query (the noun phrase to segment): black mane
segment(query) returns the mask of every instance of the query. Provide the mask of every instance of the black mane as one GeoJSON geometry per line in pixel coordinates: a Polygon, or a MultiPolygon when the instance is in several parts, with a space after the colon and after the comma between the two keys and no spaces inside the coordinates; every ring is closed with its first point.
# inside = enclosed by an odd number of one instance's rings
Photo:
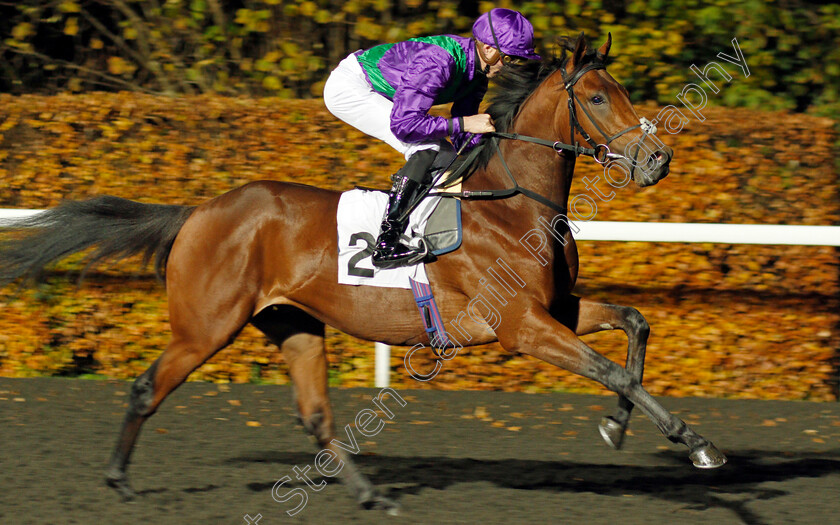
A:
{"type": "MultiPolygon", "coordinates": [[[[497,132],[508,132],[523,103],[545,79],[558,70],[565,67],[579,41],[585,38],[583,33],[575,37],[561,37],[557,42],[561,52],[560,56],[553,55],[544,57],[542,61],[531,61],[521,66],[504,67],[496,78],[494,90],[490,103],[486,111],[493,119],[497,132]]],[[[499,141],[498,137],[490,139],[485,138],[475,147],[480,149],[470,171],[486,166],[496,151],[491,141],[499,141]]],[[[587,64],[595,62],[605,64],[609,61],[594,50],[588,50],[572,74],[587,64]]]]}

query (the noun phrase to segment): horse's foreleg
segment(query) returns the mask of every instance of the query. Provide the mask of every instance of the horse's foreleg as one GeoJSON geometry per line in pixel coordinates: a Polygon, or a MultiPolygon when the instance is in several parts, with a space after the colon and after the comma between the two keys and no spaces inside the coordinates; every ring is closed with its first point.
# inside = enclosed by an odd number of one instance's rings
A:
{"type": "Polygon", "coordinates": [[[637,378],[629,371],[599,354],[580,340],[573,331],[556,320],[545,310],[535,305],[525,315],[517,316],[518,320],[528,321],[509,325],[503,322],[497,331],[500,342],[507,350],[531,355],[572,372],[597,381],[625,398],[643,411],[670,441],[686,445],[690,450],[690,458],[695,466],[702,468],[714,468],[725,464],[726,458],[711,443],[692,430],[686,423],[670,413],[645,390],[637,378]]]}
{"type": "MultiPolygon", "coordinates": [[[[329,451],[336,458],[329,464],[336,465],[343,464],[337,474],[363,508],[382,509],[393,513],[397,511],[398,505],[380,494],[370,481],[358,468],[348,453],[333,443],[336,436],[334,418],[328,394],[328,367],[324,344],[324,324],[299,310],[285,310],[278,314],[263,313],[257,316],[253,323],[279,346],[289,367],[289,371],[293,384],[299,419],[307,432],[315,437],[320,449],[329,451]]],[[[320,490],[326,485],[314,485],[320,490]]]]}
{"type": "MultiPolygon", "coordinates": [[[[627,356],[625,368],[638,383],[642,384],[647,340],[650,330],[648,323],[639,311],[632,307],[597,302],[570,296],[568,301],[563,304],[554,317],[573,330],[579,336],[606,330],[620,329],[624,331],[628,338],[627,356]]],[[[609,445],[620,450],[634,404],[626,397],[619,393],[618,408],[614,415],[602,419],[599,428],[602,436],[609,445]]]]}

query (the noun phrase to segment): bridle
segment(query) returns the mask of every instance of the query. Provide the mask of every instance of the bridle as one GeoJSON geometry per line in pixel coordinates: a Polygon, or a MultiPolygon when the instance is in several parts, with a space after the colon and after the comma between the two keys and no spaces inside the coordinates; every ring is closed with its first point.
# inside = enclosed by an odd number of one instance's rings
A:
{"type": "Polygon", "coordinates": [[[639,124],[627,128],[611,136],[603,131],[591,114],[576,95],[573,88],[583,75],[590,71],[597,70],[605,70],[606,66],[600,60],[586,64],[586,65],[569,77],[565,69],[560,69],[564,82],[564,87],[568,94],[568,106],[570,126],[570,137],[574,138],[575,130],[591,145],[593,150],[591,154],[596,161],[603,164],[612,158],[627,158],[623,155],[615,154],[610,152],[609,145],[614,140],[630,131],[641,128],[643,133],[635,153],[632,164],[632,170],[636,167],[638,154],[642,144],[649,134],[653,134],[657,131],[655,125],[642,116],[639,124]],[[606,141],[600,144],[596,143],[580,124],[576,110],[578,105],[592,124],[606,141]]]}
{"type": "MultiPolygon", "coordinates": [[[[600,164],[605,164],[613,159],[624,159],[628,157],[610,151],[609,144],[619,137],[638,128],[642,128],[643,134],[631,163],[630,178],[634,175],[638,155],[642,145],[647,136],[656,132],[655,124],[642,117],[639,124],[627,128],[611,136],[604,132],[574,92],[574,85],[588,72],[607,68],[600,60],[587,64],[570,76],[562,67],[561,72],[568,98],[570,137],[574,144],[568,144],[515,133],[493,132],[484,135],[503,139],[516,140],[551,147],[559,156],[569,151],[576,157],[583,155],[591,156],[600,164]],[[593,125],[604,138],[605,143],[597,143],[582,127],[577,116],[576,108],[578,104],[593,125]],[[584,147],[574,140],[576,130],[592,148],[584,147]]],[[[492,142],[503,167],[513,183],[513,187],[499,190],[464,190],[460,192],[433,192],[429,194],[470,199],[505,199],[517,194],[522,194],[562,214],[566,214],[566,208],[529,189],[521,187],[507,164],[497,141],[492,142]]],[[[462,169],[457,169],[436,187],[446,187],[462,175],[462,169]]],[[[465,167],[472,163],[469,158],[461,165],[465,167]]],[[[464,142],[464,146],[470,142],[471,135],[464,142]]],[[[495,37],[491,22],[490,27],[495,37]]],[[[478,147],[472,151],[477,153],[478,147]]]]}
{"type": "MultiPolygon", "coordinates": [[[[570,140],[574,140],[576,130],[593,148],[580,148],[576,142],[574,146],[555,141],[550,143],[531,137],[515,134],[496,133],[495,136],[517,140],[522,140],[553,147],[559,154],[561,150],[572,150],[577,158],[580,154],[591,155],[598,162],[603,164],[612,158],[626,158],[622,155],[610,153],[609,145],[612,141],[628,132],[641,127],[644,133],[635,154],[632,164],[632,170],[635,170],[636,162],[641,145],[648,135],[656,132],[655,126],[645,118],[640,118],[640,124],[629,127],[611,136],[604,132],[574,92],[573,86],[587,73],[594,70],[606,70],[606,65],[600,60],[595,60],[585,65],[569,77],[564,66],[561,70],[565,88],[568,94],[568,106],[570,125],[570,140]],[[606,140],[603,144],[596,143],[580,124],[576,110],[578,104],[591,123],[606,140]]],[[[492,10],[487,12],[489,28],[498,54],[490,61],[480,52],[488,66],[493,65],[501,59],[504,64],[511,64],[518,58],[503,53],[493,25],[492,10]]]]}
{"type": "MultiPolygon", "coordinates": [[[[493,133],[497,137],[524,141],[552,147],[560,154],[563,150],[574,152],[576,157],[582,154],[592,156],[598,163],[603,164],[614,158],[627,158],[623,155],[615,154],[610,152],[609,145],[613,140],[637,128],[642,128],[643,134],[632,160],[631,177],[633,176],[637,162],[637,158],[642,144],[648,135],[656,133],[656,127],[644,117],[640,118],[640,124],[629,127],[611,136],[604,132],[574,92],[573,86],[587,73],[594,70],[605,70],[606,66],[601,60],[595,60],[585,65],[571,75],[566,72],[565,67],[561,68],[564,86],[568,94],[568,107],[570,126],[570,140],[574,140],[576,130],[592,148],[580,147],[576,141],[574,145],[562,143],[558,141],[552,142],[517,134],[493,133]],[[578,118],[576,108],[578,104],[593,125],[606,140],[606,142],[598,144],[581,126],[578,118]]],[[[511,64],[518,58],[503,53],[493,25],[492,10],[487,13],[488,17],[488,23],[498,54],[490,61],[480,52],[488,67],[496,63],[501,58],[504,64],[511,64]]]]}
{"type": "Polygon", "coordinates": [[[587,73],[594,70],[603,70],[607,67],[601,62],[593,62],[586,65],[569,77],[564,68],[560,70],[564,81],[564,87],[568,95],[568,108],[570,128],[570,137],[574,140],[576,130],[592,148],[582,147],[576,140],[573,144],[568,144],[558,141],[553,141],[517,134],[495,132],[488,134],[507,139],[524,141],[551,147],[559,154],[563,151],[571,151],[576,157],[580,155],[592,156],[594,160],[600,164],[604,164],[613,159],[627,157],[610,151],[609,144],[619,137],[638,128],[642,128],[643,134],[633,159],[633,168],[635,168],[637,157],[642,144],[648,135],[656,133],[656,126],[644,117],[640,118],[640,123],[629,127],[611,136],[604,132],[591,114],[581,102],[574,91],[574,85],[587,73]],[[598,143],[582,128],[577,115],[577,106],[579,106],[591,123],[604,138],[606,142],[598,143]]]}

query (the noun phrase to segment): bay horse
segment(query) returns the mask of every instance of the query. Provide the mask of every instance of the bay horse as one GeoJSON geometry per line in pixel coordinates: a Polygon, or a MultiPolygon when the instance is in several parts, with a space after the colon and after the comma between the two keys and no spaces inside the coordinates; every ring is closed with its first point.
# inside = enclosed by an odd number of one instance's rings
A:
{"type": "MultiPolygon", "coordinates": [[[[166,279],[172,337],[162,355],[132,384],[129,405],[106,475],[107,484],[129,499],[134,495],[127,478],[127,465],[142,425],[189,374],[232,341],[248,322],[256,326],[282,349],[294,387],[298,413],[305,430],[346,465],[339,475],[364,508],[396,509],[396,503],[382,496],[359,470],[345,450],[334,445],[335,425],[329,398],[324,340],[326,324],[360,339],[409,346],[429,341],[409,290],[341,285],[337,283],[337,192],[299,184],[263,181],[250,183],[195,207],[147,204],[107,196],[68,202],[17,224],[22,235],[4,243],[0,252],[0,280],[7,282],[23,276],[37,275],[49,262],[97,245],[90,262],[142,253],[166,279]]],[[[566,211],[577,154],[585,150],[604,162],[609,150],[626,151],[631,142],[646,134],[624,88],[605,71],[611,37],[597,50],[587,50],[584,36],[565,40],[562,55],[539,63],[509,69],[489,110],[504,138],[484,138],[474,173],[463,182],[465,192],[507,187],[514,176],[522,191],[505,199],[463,199],[462,204],[463,241],[460,249],[426,265],[443,318],[455,318],[482,290],[474,277],[503,256],[527,285],[500,307],[497,327],[465,317],[460,324],[470,346],[498,341],[509,352],[530,355],[598,382],[618,395],[618,409],[599,424],[601,434],[611,447],[620,448],[633,407],[638,406],[670,441],[688,446],[690,460],[699,468],[717,468],[727,461],[723,454],[655,400],[641,385],[649,325],[637,309],[572,296],[578,272],[577,248],[567,222],[555,223],[561,235],[542,251],[545,261],[539,261],[519,242],[550,209],[566,211]],[[579,339],[583,335],[610,329],[624,330],[629,340],[625,367],[602,356],[579,339]],[[595,146],[591,151],[576,145],[585,141],[595,146]],[[597,145],[592,136],[607,141],[597,145]]],[[[656,169],[633,171],[632,177],[639,187],[654,184],[667,175],[673,150],[663,146],[650,155],[656,169]]]]}

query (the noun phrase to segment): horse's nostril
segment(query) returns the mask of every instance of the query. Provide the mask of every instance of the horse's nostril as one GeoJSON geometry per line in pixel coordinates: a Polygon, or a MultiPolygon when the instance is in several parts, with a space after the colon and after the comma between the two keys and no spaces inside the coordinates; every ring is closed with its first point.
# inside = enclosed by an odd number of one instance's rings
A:
{"type": "Polygon", "coordinates": [[[659,165],[664,163],[667,158],[662,151],[656,151],[651,155],[649,159],[652,165],[659,165]]]}

